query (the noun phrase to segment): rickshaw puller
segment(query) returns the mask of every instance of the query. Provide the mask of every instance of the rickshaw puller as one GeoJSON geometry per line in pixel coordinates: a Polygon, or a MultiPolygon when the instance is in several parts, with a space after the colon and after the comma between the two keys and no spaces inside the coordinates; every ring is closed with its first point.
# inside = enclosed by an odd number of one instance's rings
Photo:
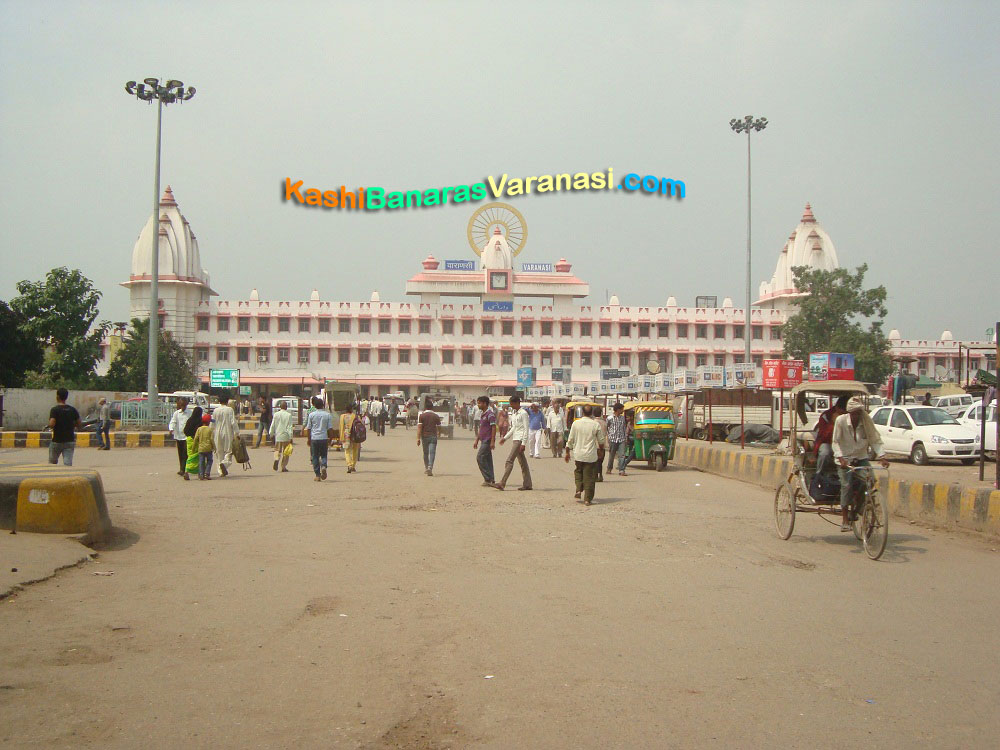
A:
{"type": "MultiPolygon", "coordinates": [[[[888,466],[881,439],[861,399],[857,397],[851,397],[847,404],[847,413],[840,416],[835,420],[832,440],[833,454],[838,463],[838,474],[840,481],[840,503],[842,514],[841,532],[847,532],[851,530],[848,518],[848,509],[852,486],[851,464],[857,467],[870,467],[869,456],[874,454],[884,468],[888,466]]],[[[854,471],[860,475],[862,471],[854,471]]]]}

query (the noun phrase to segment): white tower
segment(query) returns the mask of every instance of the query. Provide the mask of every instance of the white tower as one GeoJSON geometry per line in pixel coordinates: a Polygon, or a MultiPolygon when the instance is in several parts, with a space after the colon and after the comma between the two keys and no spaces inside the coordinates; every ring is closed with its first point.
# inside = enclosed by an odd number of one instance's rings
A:
{"type": "Polygon", "coordinates": [[[130,289],[130,317],[147,318],[150,310],[151,244],[150,234],[154,229],[154,217],[159,238],[159,310],[162,328],[185,348],[191,350],[195,342],[196,313],[199,303],[218,293],[211,289],[209,275],[201,266],[198,242],[187,221],[179,211],[170,186],[167,186],[159,205],[158,217],[151,216],[140,233],[133,250],[130,279],[121,285],[130,289]]]}
{"type": "Polygon", "coordinates": [[[759,299],[753,304],[762,308],[789,311],[794,307],[796,298],[804,295],[794,288],[794,276],[792,269],[796,266],[806,266],[826,270],[833,270],[839,268],[839,262],[835,248],[828,234],[815,219],[810,204],[807,203],[799,224],[791,234],[780,253],[774,274],[770,282],[761,283],[759,289],[759,299]]]}

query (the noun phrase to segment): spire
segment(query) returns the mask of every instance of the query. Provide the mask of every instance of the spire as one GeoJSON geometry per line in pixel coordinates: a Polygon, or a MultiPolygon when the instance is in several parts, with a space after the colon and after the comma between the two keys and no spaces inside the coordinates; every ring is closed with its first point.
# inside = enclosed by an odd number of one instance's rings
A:
{"type": "Polygon", "coordinates": [[[171,187],[168,185],[165,190],[160,202],[160,205],[172,205],[176,206],[177,204],[172,192],[171,187]]]}
{"type": "Polygon", "coordinates": [[[816,221],[812,211],[810,203],[807,202],[801,220],[802,223],[815,223],[816,221]]]}

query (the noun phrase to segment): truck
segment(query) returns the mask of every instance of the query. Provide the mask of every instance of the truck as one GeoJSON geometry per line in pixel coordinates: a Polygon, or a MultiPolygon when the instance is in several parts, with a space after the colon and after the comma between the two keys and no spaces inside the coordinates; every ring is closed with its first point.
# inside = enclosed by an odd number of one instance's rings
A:
{"type": "MultiPolygon", "coordinates": [[[[765,424],[780,432],[783,437],[788,433],[791,423],[791,408],[787,391],[783,397],[780,391],[746,391],[742,413],[742,424],[765,424]]],[[[676,434],[702,440],[708,439],[709,411],[707,400],[702,391],[687,397],[680,395],[675,397],[673,402],[677,425],[676,434]],[[690,408],[690,416],[684,412],[686,408],[690,408]]],[[[738,390],[718,390],[712,392],[711,422],[713,440],[724,440],[731,428],[741,425],[741,410],[738,390]]],[[[797,432],[802,433],[814,430],[820,414],[831,406],[830,397],[823,395],[807,395],[805,405],[806,421],[798,420],[797,432]]]]}

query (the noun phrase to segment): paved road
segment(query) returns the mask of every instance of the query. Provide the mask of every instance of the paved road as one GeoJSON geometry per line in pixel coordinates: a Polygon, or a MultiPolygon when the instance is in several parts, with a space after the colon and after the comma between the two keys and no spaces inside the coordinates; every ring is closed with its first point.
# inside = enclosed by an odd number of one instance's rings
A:
{"type": "MultiPolygon", "coordinates": [[[[78,462],[99,467],[119,540],[98,559],[0,602],[0,744],[13,747],[401,747],[436,748],[840,747],[863,744],[887,748],[995,747],[999,735],[1000,639],[1000,553],[978,538],[895,524],[884,560],[871,563],[853,538],[817,518],[799,518],[791,541],[783,542],[773,532],[769,492],[675,466],[662,475],[643,470],[599,484],[599,504],[588,509],[571,501],[567,466],[550,458],[531,461],[537,489],[529,493],[481,488],[468,438],[441,442],[436,477],[423,476],[412,431],[366,442],[359,473],[347,476],[338,453],[328,483],[312,483],[300,443],[289,475],[271,473],[269,455],[257,450],[255,470],[208,483],[180,481],[168,450],[77,451],[78,462]]],[[[0,461],[38,461],[41,451],[0,452],[0,461]]]]}

